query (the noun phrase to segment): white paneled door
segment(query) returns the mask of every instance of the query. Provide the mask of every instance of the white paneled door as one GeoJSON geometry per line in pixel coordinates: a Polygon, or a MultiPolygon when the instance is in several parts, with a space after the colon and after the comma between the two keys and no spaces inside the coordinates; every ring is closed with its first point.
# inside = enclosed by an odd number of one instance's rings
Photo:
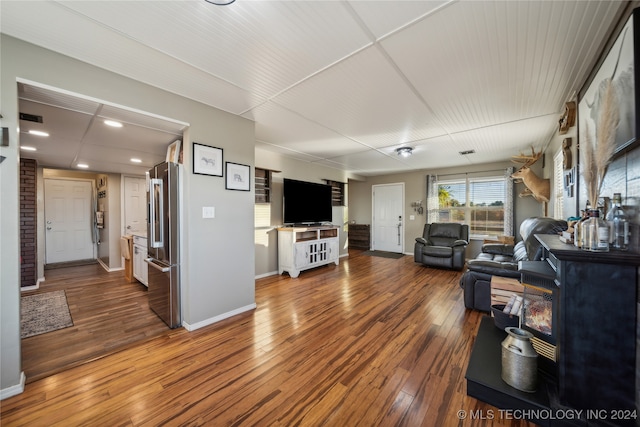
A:
{"type": "Polygon", "coordinates": [[[372,248],[376,250],[400,253],[403,253],[404,241],[404,225],[403,221],[404,191],[404,184],[400,183],[398,184],[376,185],[372,186],[373,214],[373,225],[372,248]]]}
{"type": "Polygon", "coordinates": [[[125,233],[141,232],[146,230],[147,223],[146,214],[147,208],[146,195],[146,178],[136,177],[124,177],[125,205],[125,233]]]}
{"type": "Polygon", "coordinates": [[[90,259],[94,258],[94,247],[92,237],[93,214],[92,209],[92,181],[45,179],[44,183],[45,197],[45,256],[47,264],[90,259]]]}

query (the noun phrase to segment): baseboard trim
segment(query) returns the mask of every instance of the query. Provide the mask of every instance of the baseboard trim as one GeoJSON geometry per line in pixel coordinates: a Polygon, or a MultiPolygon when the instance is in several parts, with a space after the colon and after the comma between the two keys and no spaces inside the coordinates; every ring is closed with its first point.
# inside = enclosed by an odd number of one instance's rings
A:
{"type": "Polygon", "coordinates": [[[111,272],[124,270],[124,267],[113,267],[115,268],[110,267],[102,261],[103,260],[98,258],[97,261],[103,268],[105,270],[108,272],[111,272]]]}
{"type": "Polygon", "coordinates": [[[277,269],[276,271],[274,271],[258,275],[257,277],[256,275],[254,279],[259,279],[279,274],[278,273],[277,269]]]}
{"type": "Polygon", "coordinates": [[[0,401],[10,397],[23,393],[25,387],[26,377],[23,371],[20,375],[20,380],[19,384],[14,385],[4,389],[0,389],[0,401]]]}
{"type": "Polygon", "coordinates": [[[186,322],[182,322],[182,326],[188,331],[193,331],[201,328],[218,322],[242,313],[255,309],[258,306],[255,303],[248,305],[208,319],[192,324],[186,322]]]}

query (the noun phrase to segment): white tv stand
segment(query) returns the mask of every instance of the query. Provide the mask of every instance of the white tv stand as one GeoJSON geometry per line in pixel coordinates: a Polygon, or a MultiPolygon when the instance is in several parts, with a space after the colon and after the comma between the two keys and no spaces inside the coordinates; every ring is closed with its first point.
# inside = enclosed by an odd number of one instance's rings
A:
{"type": "Polygon", "coordinates": [[[329,226],[297,227],[284,227],[278,228],[278,246],[279,274],[287,271],[292,278],[296,278],[301,271],[323,265],[332,263],[339,264],[339,227],[331,225],[329,226]]]}

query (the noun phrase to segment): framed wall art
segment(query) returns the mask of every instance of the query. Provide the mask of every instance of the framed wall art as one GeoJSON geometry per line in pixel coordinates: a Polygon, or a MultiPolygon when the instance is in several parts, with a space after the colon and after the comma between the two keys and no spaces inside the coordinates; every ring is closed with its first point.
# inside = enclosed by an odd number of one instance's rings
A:
{"type": "Polygon", "coordinates": [[[223,177],[223,149],[193,142],[193,173],[198,174],[223,177]]]}
{"type": "Polygon", "coordinates": [[[594,139],[597,134],[597,122],[600,112],[607,83],[610,79],[614,87],[619,108],[619,122],[615,138],[615,155],[637,146],[637,138],[638,120],[635,113],[639,108],[639,99],[636,86],[635,67],[636,50],[640,47],[638,42],[640,19],[639,10],[634,10],[620,31],[612,44],[595,69],[591,78],[581,91],[578,110],[578,129],[581,140],[583,140],[587,126],[594,139]]]}
{"type": "Polygon", "coordinates": [[[176,140],[168,146],[167,150],[166,159],[167,162],[179,163],[179,159],[181,148],[181,140],[176,140]]]}
{"type": "Polygon", "coordinates": [[[225,188],[229,190],[250,191],[250,166],[231,162],[226,162],[226,183],[225,188]]]}

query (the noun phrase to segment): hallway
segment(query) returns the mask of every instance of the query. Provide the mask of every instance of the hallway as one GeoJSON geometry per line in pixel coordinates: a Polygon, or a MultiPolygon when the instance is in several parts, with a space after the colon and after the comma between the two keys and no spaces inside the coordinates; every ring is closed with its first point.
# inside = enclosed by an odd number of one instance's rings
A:
{"type": "Polygon", "coordinates": [[[22,366],[28,383],[92,360],[99,358],[150,338],[167,334],[171,331],[149,308],[146,288],[140,282],[129,283],[125,280],[123,271],[107,272],[98,264],[92,264],[46,270],[46,279],[36,291],[23,292],[22,296],[58,290],[65,290],[74,326],[67,328],[23,339],[22,340],[22,366]]]}

